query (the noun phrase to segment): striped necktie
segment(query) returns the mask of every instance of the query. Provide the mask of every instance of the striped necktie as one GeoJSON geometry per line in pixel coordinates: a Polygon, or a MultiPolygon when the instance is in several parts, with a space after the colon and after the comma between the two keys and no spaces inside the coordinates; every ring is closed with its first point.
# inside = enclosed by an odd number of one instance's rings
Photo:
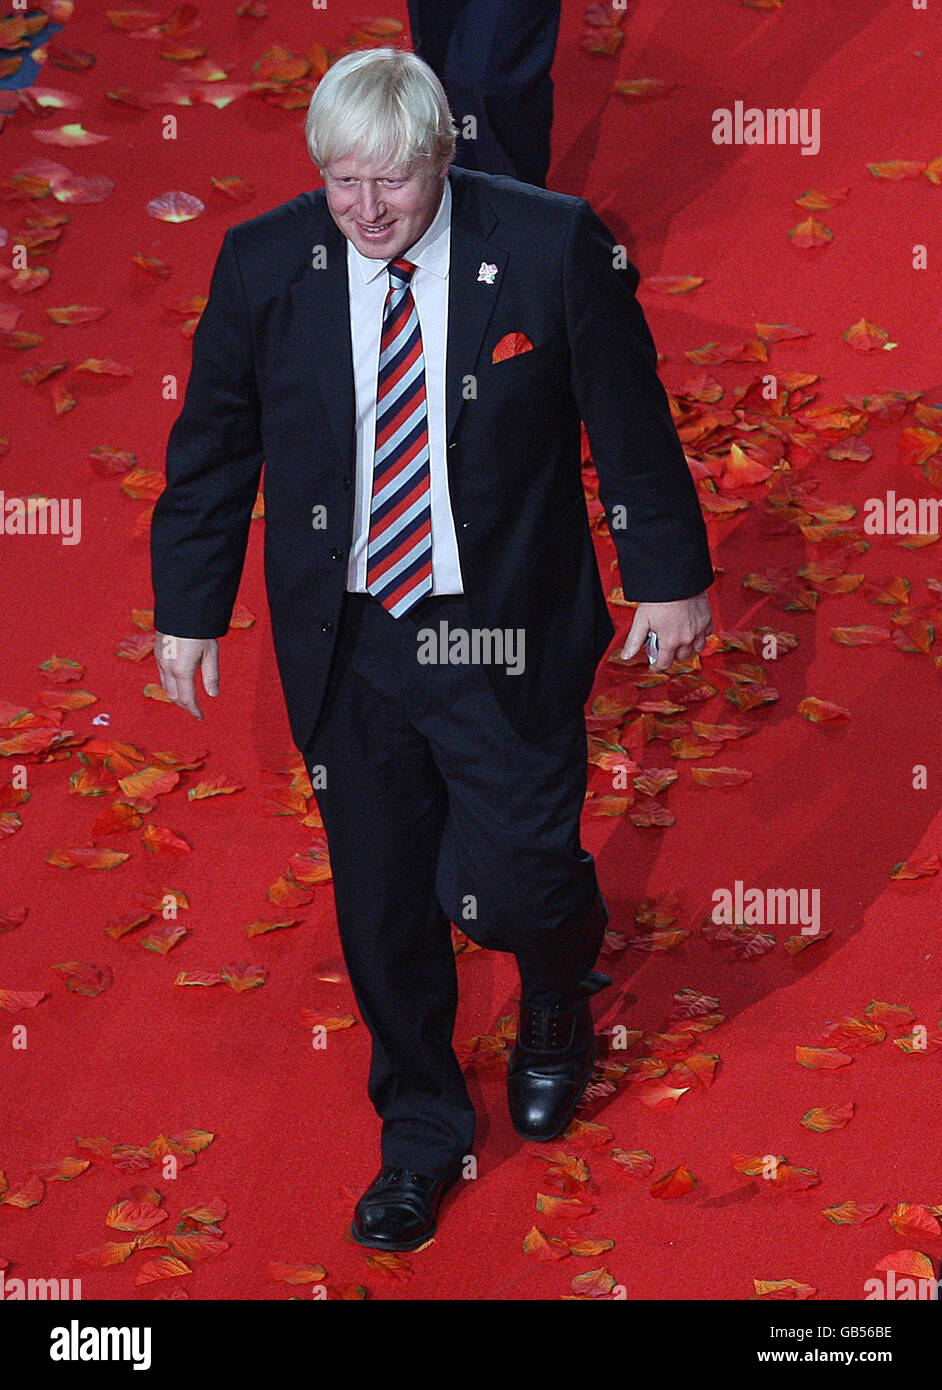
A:
{"type": "Polygon", "coordinates": [[[379,362],[376,407],[376,429],[367,559],[367,590],[397,619],[432,590],[430,482],[428,430],[424,358],[419,320],[410,285],[416,265],[399,257],[388,264],[390,285],[385,304],[379,362]]]}

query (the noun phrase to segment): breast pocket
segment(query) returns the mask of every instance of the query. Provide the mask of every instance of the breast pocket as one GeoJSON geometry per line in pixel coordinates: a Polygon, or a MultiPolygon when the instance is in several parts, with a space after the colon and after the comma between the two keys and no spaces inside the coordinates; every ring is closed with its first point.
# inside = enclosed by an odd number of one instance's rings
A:
{"type": "Polygon", "coordinates": [[[543,364],[557,349],[557,345],[553,341],[540,344],[536,344],[529,349],[495,363],[488,358],[488,363],[493,373],[498,374],[511,371],[520,367],[530,367],[543,364]]]}

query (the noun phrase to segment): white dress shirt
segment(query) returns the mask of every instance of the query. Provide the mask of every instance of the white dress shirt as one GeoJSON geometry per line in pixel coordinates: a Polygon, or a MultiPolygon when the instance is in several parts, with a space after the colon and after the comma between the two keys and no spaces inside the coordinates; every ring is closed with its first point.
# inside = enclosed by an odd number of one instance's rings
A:
{"type": "MultiPolygon", "coordinates": [[[[433,594],[463,592],[456,536],[449,495],[446,456],[445,379],[452,192],[447,178],[435,218],[420,239],[401,255],[417,265],[410,284],[420,323],[425,369],[429,447],[433,594]]],[[[346,585],[347,590],[365,592],[375,432],[377,383],[383,314],[389,283],[386,259],[364,257],[348,238],[347,245],[349,298],[356,409],[356,470],[354,522],[346,585]]]]}

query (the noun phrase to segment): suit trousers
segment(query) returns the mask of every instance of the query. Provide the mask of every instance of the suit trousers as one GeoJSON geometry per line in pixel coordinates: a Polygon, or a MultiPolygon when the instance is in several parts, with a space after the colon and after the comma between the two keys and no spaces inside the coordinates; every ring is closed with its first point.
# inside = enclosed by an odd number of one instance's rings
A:
{"type": "Polygon", "coordinates": [[[598,887],[593,858],[580,844],[579,819],[586,790],[586,732],[582,709],[549,736],[525,739],[508,723],[481,665],[418,660],[422,629],[473,630],[462,595],[428,596],[397,620],[369,595],[346,593],[324,704],[303,756],[314,781],[328,842],[342,949],[361,1016],[373,1039],[368,1094],[382,1121],[382,1162],[437,1178],[449,1175],[472,1146],[475,1114],[452,1043],[457,1003],[457,973],[449,923],[453,922],[479,945],[515,954],[525,997],[548,1003],[572,989],[596,962],[608,915],[598,887]]]}
{"type": "Polygon", "coordinates": [[[409,0],[409,16],[415,52],[432,67],[444,86],[458,131],[456,163],[463,167],[509,176],[543,187],[550,166],[553,107],[552,69],[560,21],[560,0],[409,0]],[[466,137],[465,120],[472,115],[477,126],[472,139],[466,137]]]}

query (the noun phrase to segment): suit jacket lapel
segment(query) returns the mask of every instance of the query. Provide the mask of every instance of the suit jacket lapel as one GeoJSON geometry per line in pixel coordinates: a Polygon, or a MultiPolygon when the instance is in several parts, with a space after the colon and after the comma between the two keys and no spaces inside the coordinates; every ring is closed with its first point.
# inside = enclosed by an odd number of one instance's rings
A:
{"type": "MultiPolygon", "coordinates": [[[[329,212],[324,195],[315,192],[310,244],[304,246],[305,261],[300,273],[289,286],[293,340],[282,345],[285,352],[298,352],[309,362],[320,386],[325,408],[342,457],[352,462],[355,455],[355,394],[350,325],[346,239],[337,227],[329,212]],[[323,261],[319,263],[314,259],[322,248],[323,261]]],[[[308,407],[306,402],[298,402],[299,411],[308,407]]]]}
{"type": "Polygon", "coordinates": [[[466,378],[474,372],[483,337],[501,291],[508,253],[487,240],[497,220],[481,183],[468,177],[461,169],[451,168],[448,176],[452,187],[451,238],[448,297],[448,326],[445,393],[446,397],[446,437],[450,442],[465,401],[466,378]],[[479,275],[483,266],[497,267],[491,284],[479,275]]]}

